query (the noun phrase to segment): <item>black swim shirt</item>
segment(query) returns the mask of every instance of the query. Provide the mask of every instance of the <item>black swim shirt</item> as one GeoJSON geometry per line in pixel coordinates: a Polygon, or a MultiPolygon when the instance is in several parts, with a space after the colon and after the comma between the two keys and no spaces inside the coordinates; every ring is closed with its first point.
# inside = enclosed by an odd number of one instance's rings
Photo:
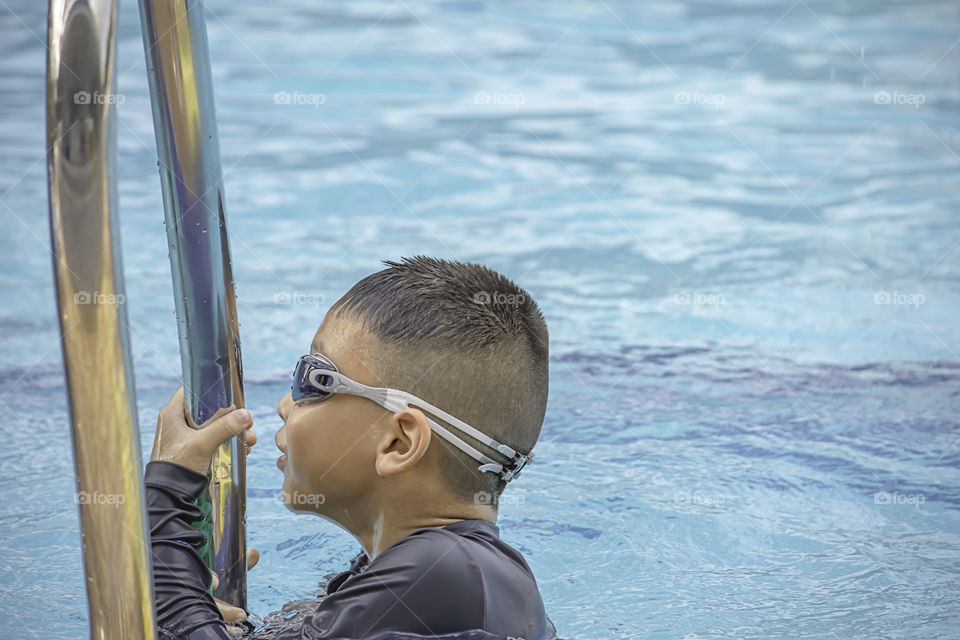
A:
{"type": "MultiPolygon", "coordinates": [[[[483,520],[463,520],[438,528],[423,528],[406,535],[370,560],[364,552],[351,560],[349,569],[330,579],[325,595],[313,613],[307,614],[297,626],[279,631],[275,640],[430,638],[556,640],[556,630],[546,614],[535,579],[522,554],[500,540],[498,526],[483,520]]],[[[150,522],[154,585],[158,626],[162,637],[172,640],[227,640],[231,638],[209,592],[211,576],[197,551],[205,542],[204,535],[191,525],[203,516],[195,501],[207,486],[209,478],[174,463],[157,461],[148,463],[145,478],[147,507],[150,522]]]]}

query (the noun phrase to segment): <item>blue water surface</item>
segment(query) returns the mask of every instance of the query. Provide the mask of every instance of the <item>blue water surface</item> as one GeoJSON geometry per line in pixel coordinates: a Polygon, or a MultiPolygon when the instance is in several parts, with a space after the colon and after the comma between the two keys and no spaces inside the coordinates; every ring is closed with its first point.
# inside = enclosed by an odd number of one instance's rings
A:
{"type": "MultiPolygon", "coordinates": [[[[960,218],[960,5],[952,1],[820,0],[688,0],[563,2],[275,1],[207,0],[207,16],[243,348],[246,392],[262,440],[249,459],[248,541],[263,554],[249,579],[251,608],[262,615],[314,590],[321,575],[341,569],[360,547],[349,535],[322,519],[291,516],[278,501],[274,406],[329,305],[383,260],[421,254],[486,263],[519,282],[542,304],[551,330],[551,398],[536,461],[508,492],[500,520],[503,538],[526,554],[561,636],[575,639],[960,638],[960,218]]],[[[34,0],[3,0],[0,9],[0,438],[0,634],[4,638],[76,639],[87,635],[87,615],[47,222],[44,119],[45,7],[34,0]]],[[[158,411],[179,384],[180,365],[154,140],[136,4],[126,0],[119,10],[117,69],[120,215],[142,438],[147,453],[158,411]]]]}

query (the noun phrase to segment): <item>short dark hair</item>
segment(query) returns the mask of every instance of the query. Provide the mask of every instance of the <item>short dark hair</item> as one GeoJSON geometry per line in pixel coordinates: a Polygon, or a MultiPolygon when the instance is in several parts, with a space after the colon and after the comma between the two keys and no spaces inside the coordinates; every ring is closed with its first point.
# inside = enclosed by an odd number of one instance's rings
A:
{"type": "MultiPolygon", "coordinates": [[[[545,414],[548,390],[548,331],[543,315],[532,297],[508,278],[484,265],[419,256],[384,262],[387,268],[361,279],[328,312],[357,322],[384,347],[371,356],[375,384],[411,392],[520,452],[528,453],[537,441],[545,414]]],[[[456,496],[471,501],[479,491],[498,495],[506,484],[493,474],[478,472],[479,463],[437,436],[442,447],[441,470],[456,496]]],[[[504,458],[460,431],[454,433],[499,462],[504,458]]]]}

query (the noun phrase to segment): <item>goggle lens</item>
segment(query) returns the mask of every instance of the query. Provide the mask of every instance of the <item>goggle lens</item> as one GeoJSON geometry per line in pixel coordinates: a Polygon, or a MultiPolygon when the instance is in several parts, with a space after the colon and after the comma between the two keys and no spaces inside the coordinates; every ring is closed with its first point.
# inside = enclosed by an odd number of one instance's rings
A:
{"type": "MultiPolygon", "coordinates": [[[[337,371],[336,366],[328,359],[310,355],[300,357],[294,373],[291,391],[292,399],[296,402],[307,400],[324,400],[330,397],[333,393],[319,389],[311,379],[311,373],[317,370],[337,371]]],[[[333,376],[321,375],[315,377],[318,382],[326,387],[333,384],[333,376]]]]}

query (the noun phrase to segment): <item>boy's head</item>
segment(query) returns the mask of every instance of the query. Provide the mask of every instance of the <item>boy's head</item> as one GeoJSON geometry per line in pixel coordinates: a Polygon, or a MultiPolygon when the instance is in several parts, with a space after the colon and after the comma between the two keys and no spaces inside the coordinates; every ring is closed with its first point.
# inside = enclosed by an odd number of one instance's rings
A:
{"type": "MultiPolygon", "coordinates": [[[[420,257],[385,263],[389,267],[359,281],[329,310],[311,345],[311,353],[320,352],[330,358],[344,375],[366,385],[403,390],[421,398],[518,451],[528,453],[537,440],[545,413],[548,387],[548,333],[543,317],[534,299],[507,278],[484,266],[420,257]]],[[[383,496],[415,505],[434,498],[474,503],[478,494],[493,503],[505,484],[493,473],[477,471],[480,464],[431,431],[420,410],[388,411],[368,399],[337,393],[326,401],[296,406],[287,395],[277,407],[286,424],[277,437],[278,446],[286,450],[284,493],[294,510],[312,510],[349,525],[352,518],[383,496]]],[[[503,457],[459,430],[450,431],[498,462],[506,462],[503,457]]]]}

